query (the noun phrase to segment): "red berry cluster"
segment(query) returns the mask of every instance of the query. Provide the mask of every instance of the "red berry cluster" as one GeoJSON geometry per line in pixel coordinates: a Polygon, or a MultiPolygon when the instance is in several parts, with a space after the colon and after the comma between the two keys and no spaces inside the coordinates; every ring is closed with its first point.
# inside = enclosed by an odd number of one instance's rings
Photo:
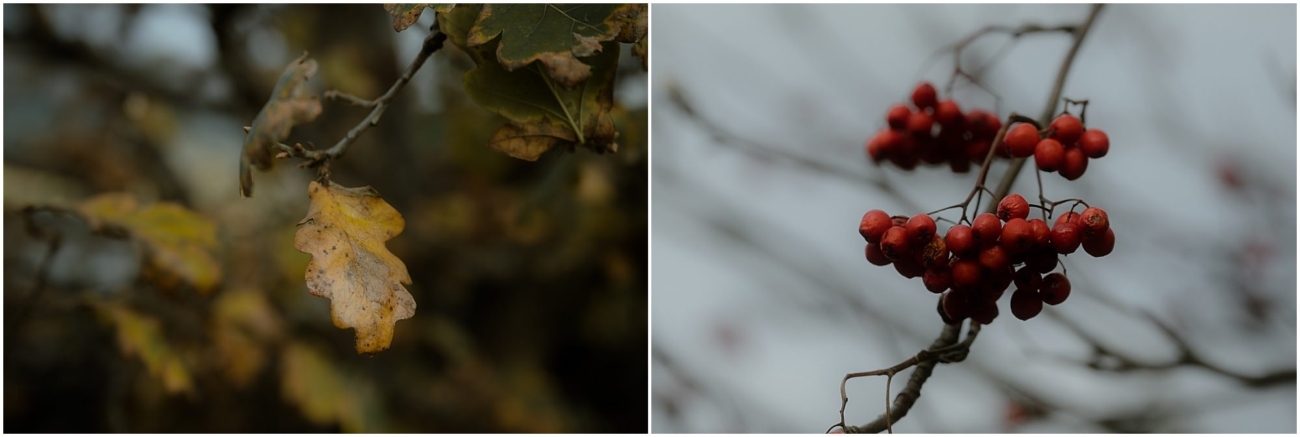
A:
{"type": "Polygon", "coordinates": [[[998,314],[997,301],[1013,283],[1016,287],[1011,299],[1012,314],[1018,319],[1027,320],[1036,316],[1042,309],[1042,304],[1057,305],[1066,300],[1070,292],[1070,282],[1063,273],[1053,273],[1058,263],[1058,256],[1073,253],[1081,246],[1092,257],[1105,256],[1113,251],[1115,238],[1106,213],[1100,208],[1090,207],[1079,213],[1069,212],[1057,218],[1051,227],[1041,218],[1028,219],[1030,204],[1019,194],[1011,194],[998,203],[997,212],[980,214],[970,225],[956,224],[943,235],[938,234],[935,221],[925,213],[910,217],[890,216],[882,210],[871,210],[862,217],[859,232],[867,242],[865,253],[868,262],[878,266],[893,265],[898,272],[908,278],[921,277],[926,289],[933,293],[941,293],[938,312],[946,323],[956,323],[968,317],[981,324],[989,324],[998,314]]]}
{"type": "Polygon", "coordinates": [[[1018,158],[1033,157],[1039,169],[1048,172],[1058,172],[1068,180],[1076,180],[1086,172],[1089,158],[1100,158],[1106,155],[1109,149],[1109,141],[1105,132],[1099,129],[1085,129],[1080,119],[1068,113],[1060,116],[1050,123],[1048,138],[1040,138],[1039,132],[1033,125],[1026,123],[1018,123],[1009,129],[1002,143],[1010,156],[1018,158]]]}
{"type": "Polygon", "coordinates": [[[919,164],[939,165],[946,162],[955,173],[969,172],[972,163],[982,164],[1002,123],[997,116],[987,111],[975,109],[963,114],[957,103],[951,99],[939,101],[936,89],[929,82],[923,82],[914,89],[911,99],[914,106],[909,106],[905,103],[896,104],[887,112],[888,127],[879,132],[866,143],[865,149],[872,161],[877,163],[887,160],[906,170],[912,170],[919,164]]]}

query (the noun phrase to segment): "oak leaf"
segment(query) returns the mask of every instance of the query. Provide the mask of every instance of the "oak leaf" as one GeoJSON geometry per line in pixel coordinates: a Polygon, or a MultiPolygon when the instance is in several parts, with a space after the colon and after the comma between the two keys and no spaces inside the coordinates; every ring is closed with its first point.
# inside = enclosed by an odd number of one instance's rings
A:
{"type": "Polygon", "coordinates": [[[296,250],[313,255],[306,272],[306,284],[311,294],[331,300],[331,315],[335,326],[343,329],[354,328],[356,332],[356,349],[358,353],[374,353],[387,349],[391,343],[396,322],[413,316],[417,304],[403,285],[412,282],[404,263],[389,251],[384,243],[401,232],[405,224],[402,216],[370,187],[347,188],[333,184],[326,186],[314,181],[309,184],[310,207],[305,219],[298,223],[294,244],[296,250]]]}
{"type": "Polygon", "coordinates": [[[76,208],[88,221],[92,228],[102,230],[107,227],[122,229],[145,246],[147,262],[145,270],[163,289],[173,289],[185,282],[201,292],[211,291],[217,286],[221,278],[220,265],[211,253],[217,249],[216,226],[206,218],[175,203],[162,202],[142,207],[135,197],[124,193],[106,193],[82,202],[76,208]]]}
{"type": "Polygon", "coordinates": [[[538,60],[545,66],[547,74],[565,88],[573,88],[591,76],[591,67],[578,59],[590,56],[601,49],[603,42],[614,41],[633,43],[647,32],[646,4],[590,4],[570,5],[548,4],[490,4],[484,5],[468,35],[467,42],[468,46],[481,46],[500,36],[500,43],[496,48],[496,59],[508,70],[516,70],[538,60]]]}
{"type": "Polygon", "coordinates": [[[253,185],[251,167],[266,170],[274,165],[274,148],[285,141],[295,126],[312,122],[323,110],[318,96],[314,95],[307,86],[308,80],[315,74],[319,67],[316,61],[308,58],[305,52],[301,57],[290,63],[283,72],[272,94],[249,128],[245,139],[240,161],[240,194],[245,197],[251,197],[253,185]]]}
{"type": "Polygon", "coordinates": [[[448,12],[455,4],[384,4],[383,7],[393,18],[392,24],[395,31],[400,32],[408,28],[418,20],[426,7],[432,8],[437,12],[448,12]]]}

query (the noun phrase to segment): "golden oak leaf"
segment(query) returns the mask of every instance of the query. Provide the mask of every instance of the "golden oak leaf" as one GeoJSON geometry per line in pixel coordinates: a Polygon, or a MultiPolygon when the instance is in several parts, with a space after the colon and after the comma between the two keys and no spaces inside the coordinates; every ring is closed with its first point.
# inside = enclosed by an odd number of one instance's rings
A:
{"type": "Polygon", "coordinates": [[[162,288],[174,289],[182,282],[191,285],[200,292],[212,291],[221,279],[220,265],[211,253],[217,248],[216,226],[204,217],[175,203],[163,202],[142,207],[133,196],[123,193],[106,193],[83,202],[77,208],[88,220],[93,228],[100,229],[106,226],[114,226],[126,230],[132,237],[141,241],[148,250],[146,272],[153,276],[162,288]]]}
{"type": "Polygon", "coordinates": [[[297,224],[294,247],[313,256],[306,270],[306,284],[313,295],[330,299],[333,323],[340,328],[354,328],[356,332],[356,350],[360,353],[375,353],[390,347],[396,321],[412,317],[417,305],[403,285],[412,283],[406,265],[386,248],[384,243],[401,232],[405,224],[402,216],[370,187],[346,188],[333,184],[327,186],[314,181],[309,184],[310,207],[306,218],[297,224]]]}

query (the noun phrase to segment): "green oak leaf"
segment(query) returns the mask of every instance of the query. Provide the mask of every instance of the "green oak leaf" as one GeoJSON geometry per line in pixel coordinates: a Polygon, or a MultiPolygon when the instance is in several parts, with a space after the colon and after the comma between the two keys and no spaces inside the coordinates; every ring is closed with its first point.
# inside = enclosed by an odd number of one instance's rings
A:
{"type": "Polygon", "coordinates": [[[468,46],[482,46],[501,36],[496,51],[496,59],[509,71],[520,69],[538,60],[545,66],[546,73],[563,88],[574,88],[593,74],[591,66],[579,60],[601,50],[602,43],[612,41],[634,43],[646,34],[646,4],[590,4],[572,5],[550,4],[485,4],[465,40],[468,46]]]}
{"type": "Polygon", "coordinates": [[[494,54],[498,49],[496,40],[476,47],[468,44],[470,29],[478,16],[472,7],[459,7],[446,14],[439,14],[440,29],[448,35],[448,40],[468,53],[475,61],[477,66],[465,74],[465,86],[468,94],[478,105],[509,120],[493,136],[488,144],[494,149],[520,159],[535,160],[543,153],[558,147],[580,145],[599,152],[617,151],[615,141],[617,134],[610,111],[613,107],[614,81],[621,47],[615,42],[604,42],[596,54],[582,59],[590,68],[589,78],[570,88],[564,87],[545,72],[540,64],[512,71],[500,63],[494,54]]]}

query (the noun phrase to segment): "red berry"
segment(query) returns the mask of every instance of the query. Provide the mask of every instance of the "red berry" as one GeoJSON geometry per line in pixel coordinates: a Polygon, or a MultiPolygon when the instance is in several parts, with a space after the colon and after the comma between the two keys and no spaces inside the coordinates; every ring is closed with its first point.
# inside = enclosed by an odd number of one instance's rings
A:
{"type": "Polygon", "coordinates": [[[900,261],[910,254],[911,250],[911,246],[906,229],[900,226],[893,226],[886,231],[881,237],[880,244],[882,251],[889,260],[896,261],[900,261]]]}
{"type": "Polygon", "coordinates": [[[1083,240],[1082,245],[1086,253],[1094,257],[1102,257],[1111,253],[1114,249],[1115,239],[1113,228],[1108,228],[1105,233],[1099,237],[1092,238],[1083,240]]]}
{"type": "Polygon", "coordinates": [[[1016,271],[1014,275],[1014,283],[1018,289],[1037,290],[1040,288],[1042,281],[1042,275],[1029,266],[1025,266],[1016,271]]]}
{"type": "Polygon", "coordinates": [[[1071,288],[1068,278],[1059,273],[1053,273],[1044,277],[1042,285],[1039,294],[1043,302],[1050,305],[1057,305],[1065,301],[1070,294],[1071,288]]]}
{"type": "Polygon", "coordinates": [[[996,272],[1002,270],[1006,270],[1010,265],[1009,255],[1006,250],[999,245],[991,245],[981,250],[979,254],[979,265],[989,270],[996,272]]]}
{"type": "Polygon", "coordinates": [[[991,324],[992,321],[999,315],[999,311],[995,301],[990,301],[982,304],[975,308],[975,310],[971,312],[970,317],[972,321],[985,325],[991,324]]]}
{"type": "Polygon", "coordinates": [[[956,255],[967,255],[973,253],[977,247],[975,242],[973,233],[970,227],[965,225],[955,225],[949,229],[945,237],[945,242],[947,247],[950,252],[956,255]]]}
{"type": "Polygon", "coordinates": [[[911,241],[917,245],[926,244],[935,236],[937,229],[936,224],[933,219],[926,214],[920,213],[912,217],[906,222],[905,227],[912,240],[911,241]]]}
{"type": "Polygon", "coordinates": [[[892,225],[895,226],[903,227],[909,219],[909,217],[900,215],[891,216],[892,225]]]}
{"type": "Polygon", "coordinates": [[[1011,254],[1024,253],[1034,246],[1034,238],[1032,226],[1027,221],[1022,218],[1013,218],[1004,225],[1001,235],[1001,247],[1011,254]]]}
{"type": "Polygon", "coordinates": [[[860,222],[859,233],[867,242],[878,243],[886,230],[893,226],[890,216],[882,210],[876,209],[866,212],[860,222]]]}
{"type": "Polygon", "coordinates": [[[940,304],[943,314],[953,321],[958,322],[968,317],[970,312],[968,294],[954,290],[943,293],[940,299],[940,304]]]}
{"type": "Polygon", "coordinates": [[[972,230],[974,234],[974,240],[980,246],[986,246],[995,243],[1001,234],[1002,228],[1001,222],[995,214],[987,213],[982,213],[976,217],[972,224],[972,230]]]}
{"type": "Polygon", "coordinates": [[[1020,194],[1012,194],[1005,197],[999,202],[996,215],[1003,221],[1008,221],[1014,218],[1026,219],[1029,213],[1029,204],[1020,194]]]}
{"type": "Polygon", "coordinates": [[[957,259],[951,263],[952,285],[953,288],[967,289],[973,289],[979,285],[981,280],[981,268],[978,262],[973,259],[957,259]]]}
{"type": "Polygon", "coordinates": [[[1077,148],[1068,148],[1065,153],[1063,162],[1058,172],[1068,180],[1072,181],[1081,177],[1085,172],[1087,168],[1087,158],[1081,149],[1077,148]]]}
{"type": "Polygon", "coordinates": [[[894,130],[903,130],[906,126],[909,118],[912,112],[911,109],[904,104],[897,104],[890,108],[887,114],[887,122],[890,128],[894,130]]]}
{"type": "Polygon", "coordinates": [[[1075,252],[1078,248],[1081,242],[1081,234],[1078,227],[1072,223],[1058,223],[1053,227],[1051,235],[1052,248],[1059,254],[1069,254],[1075,252]]]}
{"type": "Polygon", "coordinates": [[[1049,138],[1039,141],[1034,152],[1034,157],[1038,168],[1043,171],[1054,172],[1061,168],[1064,162],[1065,156],[1065,148],[1061,143],[1054,139],[1049,138]]]}
{"type": "Polygon", "coordinates": [[[1084,131],[1078,142],[1078,146],[1088,158],[1099,158],[1103,157],[1108,153],[1109,147],[1108,135],[1103,131],[1099,129],[1089,129],[1084,131]]]}
{"type": "Polygon", "coordinates": [[[1082,212],[1079,216],[1079,223],[1084,239],[1090,239],[1094,237],[1103,235],[1106,230],[1110,228],[1107,214],[1102,209],[1095,207],[1089,207],[1082,212]]]}
{"type": "Polygon", "coordinates": [[[906,127],[907,131],[916,136],[927,136],[931,135],[934,121],[931,115],[922,111],[918,111],[910,114],[906,127]]]}
{"type": "Polygon", "coordinates": [[[1002,127],[1002,122],[995,114],[985,112],[984,123],[985,126],[980,136],[991,140],[1002,127]]]}
{"type": "Polygon", "coordinates": [[[1080,120],[1071,114],[1063,114],[1051,122],[1050,126],[1054,131],[1051,137],[1056,139],[1064,145],[1073,145],[1080,137],[1083,132],[1083,126],[1080,120]]]}
{"type": "Polygon", "coordinates": [[[1017,319],[1024,320],[1028,320],[1038,315],[1042,311],[1043,302],[1036,289],[1020,288],[1013,293],[1010,304],[1012,313],[1017,319]]]}
{"type": "Polygon", "coordinates": [[[1055,224],[1066,222],[1074,224],[1079,225],[1078,219],[1080,214],[1070,211],[1057,217],[1054,223],[1055,224]]]}
{"type": "Polygon", "coordinates": [[[923,82],[916,87],[912,94],[912,102],[919,108],[925,109],[934,107],[937,103],[937,91],[929,82],[923,82]]]}
{"type": "Polygon", "coordinates": [[[892,261],[885,256],[878,243],[867,243],[865,253],[866,259],[872,264],[878,266],[884,266],[889,265],[892,261]]]}
{"type": "Polygon", "coordinates": [[[904,146],[904,136],[896,131],[885,129],[878,133],[869,140],[866,146],[866,150],[870,158],[875,162],[879,162],[896,154],[900,153],[904,146]]]}
{"type": "Polygon", "coordinates": [[[927,243],[922,250],[921,255],[921,262],[923,266],[930,267],[938,265],[948,266],[949,254],[944,238],[942,238],[937,235],[932,235],[930,243],[927,243]]]}
{"type": "Polygon", "coordinates": [[[982,164],[987,156],[992,144],[990,139],[972,139],[966,146],[966,157],[972,162],[982,164]]]}
{"type": "Polygon", "coordinates": [[[902,259],[896,260],[893,264],[897,272],[901,275],[909,279],[915,278],[922,275],[926,269],[913,257],[909,256],[906,256],[902,259]]]}
{"type": "Polygon", "coordinates": [[[1033,240],[1032,246],[1036,248],[1050,247],[1050,242],[1051,228],[1041,219],[1036,218],[1028,220],[1032,232],[1033,240]]]}
{"type": "Polygon", "coordinates": [[[926,269],[922,276],[923,282],[928,291],[935,293],[941,293],[949,288],[952,283],[952,277],[950,268],[946,264],[932,266],[926,269]]]}
{"type": "Polygon", "coordinates": [[[1003,145],[1005,149],[1012,157],[1023,158],[1034,154],[1035,148],[1040,139],[1038,131],[1033,125],[1026,123],[1019,123],[1011,128],[1007,133],[1003,139],[1003,145]]]}
{"type": "Polygon", "coordinates": [[[934,114],[934,118],[936,122],[945,127],[954,127],[959,125],[964,121],[964,117],[957,104],[952,100],[944,100],[937,103],[934,114]]]}
{"type": "Polygon", "coordinates": [[[960,174],[969,172],[971,168],[971,162],[964,156],[958,156],[950,158],[949,165],[952,172],[960,174]]]}

